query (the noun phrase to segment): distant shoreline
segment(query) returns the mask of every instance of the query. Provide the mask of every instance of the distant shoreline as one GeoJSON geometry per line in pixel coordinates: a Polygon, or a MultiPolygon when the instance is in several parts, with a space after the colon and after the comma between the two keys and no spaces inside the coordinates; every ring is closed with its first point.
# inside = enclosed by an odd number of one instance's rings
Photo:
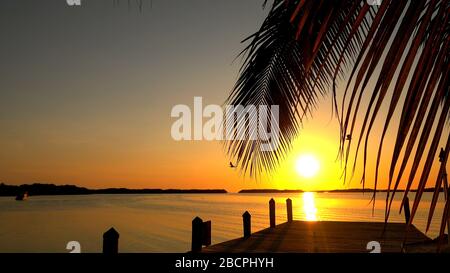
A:
{"type": "MultiPolygon", "coordinates": [[[[301,193],[306,192],[327,193],[355,193],[374,192],[374,189],[345,189],[325,190],[318,190],[306,191],[298,189],[299,190],[292,190],[284,189],[286,190],[272,189],[244,189],[237,192],[240,193],[301,193]]],[[[423,191],[426,192],[433,192],[436,190],[433,188],[427,188],[423,191]]],[[[378,190],[377,188],[376,192],[379,193],[387,192],[389,190],[385,189],[382,189],[378,190]]],[[[398,189],[397,192],[403,192],[406,190],[402,189],[398,189]]],[[[416,192],[415,188],[414,190],[410,190],[410,192],[416,192]]],[[[443,188],[441,188],[439,192],[443,192],[443,188]]]]}
{"type": "MultiPolygon", "coordinates": [[[[18,185],[7,185],[3,183],[0,183],[0,196],[16,196],[27,192],[29,196],[56,195],[81,195],[104,194],[224,194],[229,193],[224,189],[139,189],[117,188],[95,189],[90,189],[73,185],[65,185],[43,184],[39,183],[18,185]]],[[[305,192],[328,193],[373,193],[374,189],[344,189],[326,190],[306,191],[298,189],[243,189],[238,192],[238,194],[252,194],[271,193],[275,194],[280,193],[301,193],[305,192]]],[[[426,188],[424,192],[434,192],[434,188],[426,188]]],[[[387,192],[386,188],[375,191],[378,193],[387,192]]],[[[404,189],[400,189],[396,192],[404,192],[404,189]]],[[[439,191],[443,193],[443,188],[439,191]]],[[[411,190],[411,192],[415,192],[417,190],[411,190]]]]}
{"type": "Polygon", "coordinates": [[[305,191],[301,190],[290,190],[286,189],[282,190],[276,189],[245,189],[241,190],[237,193],[302,193],[305,191]]]}
{"type": "Polygon", "coordinates": [[[137,189],[117,188],[95,189],[90,189],[73,185],[65,185],[43,184],[36,183],[34,184],[12,185],[6,185],[2,183],[0,186],[0,196],[16,196],[25,192],[27,192],[29,196],[56,195],[80,195],[103,194],[201,194],[224,194],[228,192],[223,189],[137,189]]]}

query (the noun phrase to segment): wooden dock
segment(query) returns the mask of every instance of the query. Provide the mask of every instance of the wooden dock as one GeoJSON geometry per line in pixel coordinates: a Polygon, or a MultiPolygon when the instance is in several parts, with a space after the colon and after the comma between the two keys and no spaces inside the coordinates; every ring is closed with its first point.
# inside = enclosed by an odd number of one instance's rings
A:
{"type": "MultiPolygon", "coordinates": [[[[235,253],[368,253],[373,249],[368,247],[368,243],[372,241],[380,242],[380,251],[384,253],[401,252],[405,236],[406,224],[402,223],[387,223],[386,230],[383,234],[384,222],[345,222],[323,221],[314,222],[304,221],[293,221],[278,225],[273,228],[268,228],[252,234],[246,238],[241,238],[209,246],[202,249],[202,253],[212,253],[216,252],[235,253]]],[[[408,230],[407,245],[415,245],[429,242],[432,240],[413,226],[408,230]]]]}
{"type": "MultiPolygon", "coordinates": [[[[407,198],[404,207],[405,223],[363,222],[317,221],[293,221],[293,211],[292,200],[288,198],[286,202],[287,222],[276,225],[276,208],[274,199],[269,200],[269,219],[270,227],[253,233],[251,229],[251,215],[247,210],[242,214],[243,226],[243,237],[213,245],[211,245],[212,225],[211,221],[204,221],[198,216],[192,220],[192,231],[191,252],[196,253],[320,253],[388,253],[412,252],[419,253],[440,251],[450,253],[449,239],[447,235],[432,240],[414,226],[406,227],[410,217],[409,202],[407,198]]],[[[112,227],[103,236],[103,254],[118,254],[119,233],[112,227]]]]}
{"type": "Polygon", "coordinates": [[[317,221],[294,221],[292,215],[292,200],[288,198],[286,202],[287,212],[287,222],[276,225],[276,208],[274,199],[269,200],[269,219],[270,227],[255,233],[251,233],[251,214],[246,210],[243,215],[243,237],[214,245],[211,245],[211,221],[203,222],[202,218],[196,217],[192,223],[192,252],[215,253],[219,252],[226,253],[367,253],[432,252],[437,252],[437,241],[431,239],[412,225],[408,227],[407,223],[410,217],[409,200],[406,201],[404,207],[405,223],[361,222],[317,221]]]}

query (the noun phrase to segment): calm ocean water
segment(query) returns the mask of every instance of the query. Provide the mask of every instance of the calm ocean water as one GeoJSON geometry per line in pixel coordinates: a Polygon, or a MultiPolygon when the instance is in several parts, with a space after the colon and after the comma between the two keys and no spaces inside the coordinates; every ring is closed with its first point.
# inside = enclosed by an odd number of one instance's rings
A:
{"type": "MultiPolygon", "coordinates": [[[[268,216],[268,202],[271,197],[275,199],[277,206],[277,223],[286,222],[285,199],[289,197],[293,200],[294,219],[317,221],[329,220],[350,221],[384,221],[385,194],[381,193],[377,199],[374,215],[372,215],[372,204],[369,204],[371,193],[300,193],[296,194],[216,194],[134,195],[96,195],[74,196],[35,196],[24,202],[15,201],[13,197],[0,197],[0,252],[68,252],[65,245],[70,241],[80,241],[82,252],[102,252],[102,233],[113,226],[120,232],[119,252],[185,252],[190,249],[191,229],[191,221],[196,216],[212,221],[212,242],[217,243],[242,236],[242,214],[246,209],[252,214],[252,232],[265,228],[269,225],[268,216]]],[[[414,223],[420,230],[424,231],[432,193],[425,193],[422,204],[415,219],[414,223]]],[[[427,235],[433,238],[437,235],[443,207],[442,195],[431,228],[427,235]]],[[[402,194],[398,194],[394,203],[390,221],[395,222],[404,222],[404,216],[397,214],[402,194]]],[[[410,199],[415,195],[411,194],[410,199]]]]}

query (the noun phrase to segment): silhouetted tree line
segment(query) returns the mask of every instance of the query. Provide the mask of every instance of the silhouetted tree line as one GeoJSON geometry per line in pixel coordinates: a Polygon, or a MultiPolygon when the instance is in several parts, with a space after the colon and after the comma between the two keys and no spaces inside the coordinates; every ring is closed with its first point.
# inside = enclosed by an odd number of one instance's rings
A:
{"type": "Polygon", "coordinates": [[[68,195],[87,194],[91,193],[89,189],[72,185],[65,185],[43,184],[37,183],[33,184],[15,185],[7,185],[1,182],[0,187],[0,196],[15,196],[22,193],[26,192],[30,195],[68,195]]]}
{"type": "Polygon", "coordinates": [[[222,189],[190,189],[186,190],[176,189],[135,189],[119,188],[97,189],[89,189],[72,185],[65,185],[43,184],[39,183],[18,185],[7,185],[3,183],[0,183],[0,196],[16,196],[25,192],[27,192],[29,196],[38,195],[73,195],[96,194],[164,194],[187,193],[227,193],[227,191],[222,189]]]}

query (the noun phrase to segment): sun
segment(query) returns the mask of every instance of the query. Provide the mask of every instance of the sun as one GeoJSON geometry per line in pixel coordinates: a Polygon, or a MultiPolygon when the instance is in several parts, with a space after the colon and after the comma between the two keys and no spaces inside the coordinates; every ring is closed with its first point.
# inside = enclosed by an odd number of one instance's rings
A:
{"type": "Polygon", "coordinates": [[[297,173],[305,178],[311,178],[317,175],[318,172],[320,168],[320,164],[318,159],[313,155],[307,154],[309,155],[303,155],[299,156],[296,162],[295,168],[296,168],[297,173]]]}

